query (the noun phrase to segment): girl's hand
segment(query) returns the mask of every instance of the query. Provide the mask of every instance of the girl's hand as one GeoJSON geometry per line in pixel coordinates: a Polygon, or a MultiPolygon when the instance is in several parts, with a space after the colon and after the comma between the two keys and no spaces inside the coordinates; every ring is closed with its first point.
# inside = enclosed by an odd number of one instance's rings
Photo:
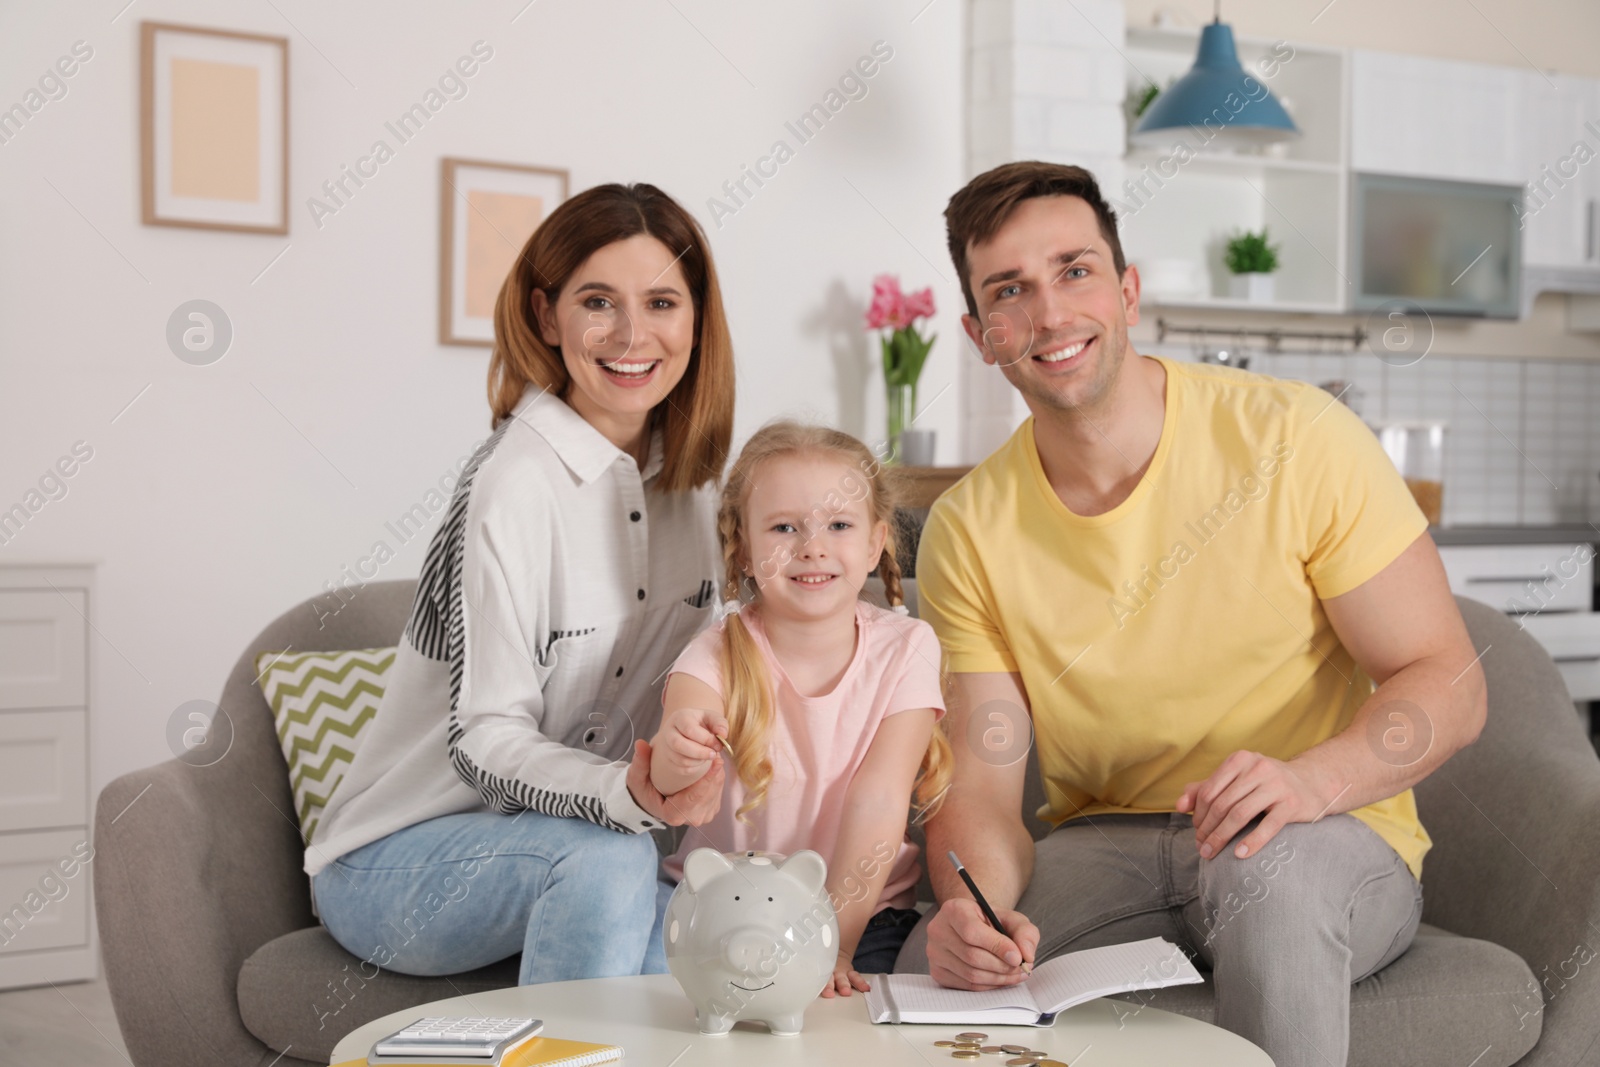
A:
{"type": "Polygon", "coordinates": [[[833,977],[821,992],[820,997],[831,999],[836,995],[848,997],[852,995],[852,989],[866,993],[871,987],[867,980],[853,968],[852,957],[841,952],[836,961],[833,977]]]}
{"type": "Polygon", "coordinates": [[[653,756],[652,746],[642,739],[636,739],[626,779],[628,789],[635,802],[646,812],[668,824],[700,826],[709,821],[719,811],[724,781],[724,770],[722,764],[713,764],[709,772],[688,787],[669,795],[663,795],[654,781],[652,768],[653,756]]]}
{"type": "Polygon", "coordinates": [[[701,709],[686,708],[677,712],[662,728],[657,740],[658,756],[663,758],[667,769],[678,775],[697,778],[708,770],[713,762],[726,753],[722,740],[726,738],[728,727],[724,718],[718,712],[701,709]]]}

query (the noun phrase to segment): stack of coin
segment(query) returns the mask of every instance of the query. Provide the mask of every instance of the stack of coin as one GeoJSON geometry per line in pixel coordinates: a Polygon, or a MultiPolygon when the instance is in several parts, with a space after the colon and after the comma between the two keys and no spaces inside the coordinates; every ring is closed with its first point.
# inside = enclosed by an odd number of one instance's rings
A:
{"type": "Polygon", "coordinates": [[[1066,1062],[1050,1058],[1048,1053],[1017,1044],[985,1044],[989,1035],[981,1032],[970,1031],[957,1034],[953,1040],[939,1040],[934,1042],[935,1047],[951,1049],[951,1057],[962,1060],[977,1060],[986,1055],[1005,1057],[1006,1067],[1069,1067],[1066,1062]]]}

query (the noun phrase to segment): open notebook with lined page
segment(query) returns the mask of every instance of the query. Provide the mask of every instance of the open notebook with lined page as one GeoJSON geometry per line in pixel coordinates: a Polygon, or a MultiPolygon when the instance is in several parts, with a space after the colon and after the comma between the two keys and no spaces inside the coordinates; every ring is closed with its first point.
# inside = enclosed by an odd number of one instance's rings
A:
{"type": "Polygon", "coordinates": [[[1204,981],[1179,946],[1158,937],[1135,942],[1067,953],[1038,966],[1027,981],[1003,990],[969,991],[941,987],[930,976],[903,974],[870,976],[871,989],[865,996],[870,1020],[874,1023],[925,1023],[955,1025],[969,1024],[1050,1026],[1059,1011],[1110,994],[1200,982],[1204,981]]]}

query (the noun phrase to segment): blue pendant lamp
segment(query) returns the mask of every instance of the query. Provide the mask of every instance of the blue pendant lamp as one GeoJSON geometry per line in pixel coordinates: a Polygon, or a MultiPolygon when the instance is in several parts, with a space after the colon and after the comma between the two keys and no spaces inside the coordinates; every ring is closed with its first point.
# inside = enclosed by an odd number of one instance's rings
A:
{"type": "Polygon", "coordinates": [[[1194,67],[1152,101],[1129,138],[1139,145],[1156,146],[1194,138],[1174,136],[1192,129],[1204,142],[1224,147],[1257,146],[1300,136],[1300,130],[1260,78],[1245,71],[1239,60],[1231,27],[1220,21],[1220,0],[1212,24],[1203,27],[1194,67]]]}

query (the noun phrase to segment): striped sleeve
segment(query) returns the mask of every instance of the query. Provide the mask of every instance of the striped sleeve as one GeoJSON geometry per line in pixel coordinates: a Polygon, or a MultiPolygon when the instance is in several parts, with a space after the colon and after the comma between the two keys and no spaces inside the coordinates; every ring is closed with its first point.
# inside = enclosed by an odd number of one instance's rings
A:
{"type": "Polygon", "coordinates": [[[549,537],[549,517],[540,515],[534,494],[522,493],[513,508],[472,498],[480,466],[488,458],[508,422],[493,434],[463,472],[448,513],[430,545],[405,638],[421,653],[448,665],[450,697],[447,737],[449,759],[458,776],[477,792],[488,809],[507,815],[529,810],[552,816],[581,819],[624,833],[645,832],[661,824],[636,804],[626,785],[627,765],[563,744],[541,733],[545,709],[543,688],[549,677],[528,638],[542,591],[517,587],[508,582],[501,552],[510,549],[524,555],[544,553],[549,537]],[[493,526],[503,527],[498,543],[493,526]]]}

